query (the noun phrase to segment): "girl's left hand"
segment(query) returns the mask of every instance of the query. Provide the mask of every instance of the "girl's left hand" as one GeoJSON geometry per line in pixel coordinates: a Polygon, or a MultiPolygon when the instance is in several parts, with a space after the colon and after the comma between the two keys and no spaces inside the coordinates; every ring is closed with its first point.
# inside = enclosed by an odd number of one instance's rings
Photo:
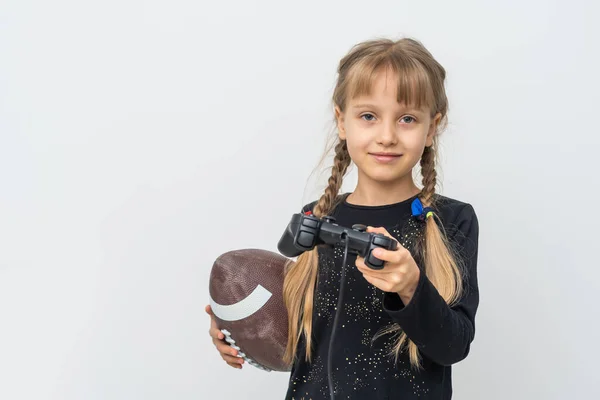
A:
{"type": "Polygon", "coordinates": [[[379,259],[385,261],[384,268],[380,270],[373,270],[364,263],[364,258],[358,255],[355,263],[357,267],[367,281],[384,292],[394,292],[398,294],[405,306],[409,303],[412,298],[417,286],[420,276],[420,271],[415,261],[409,251],[404,247],[382,227],[373,227],[369,226],[366,232],[381,233],[397,242],[397,249],[392,251],[381,248],[378,248],[373,251],[373,255],[379,259]]]}

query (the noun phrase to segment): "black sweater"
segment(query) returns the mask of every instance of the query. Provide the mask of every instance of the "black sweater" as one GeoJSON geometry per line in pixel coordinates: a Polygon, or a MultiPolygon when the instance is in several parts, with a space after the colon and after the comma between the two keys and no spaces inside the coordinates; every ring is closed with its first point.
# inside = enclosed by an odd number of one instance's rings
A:
{"type": "MultiPolygon", "coordinates": [[[[464,275],[464,294],[456,305],[449,307],[423,271],[423,264],[415,254],[414,245],[423,232],[424,222],[411,216],[411,204],[416,196],[398,203],[380,206],[363,206],[346,203],[347,192],[333,214],[338,225],[349,227],[357,223],[384,228],[405,247],[409,249],[422,272],[412,300],[405,306],[396,293],[384,292],[369,283],[355,266],[356,256],[348,254],[346,267],[342,309],[338,318],[332,360],[333,379],[336,399],[399,399],[452,399],[451,365],[464,359],[468,354],[475,331],[474,321],[479,299],[477,280],[478,221],[472,205],[436,194],[438,215],[450,241],[457,249],[463,261],[464,275]],[[417,344],[422,358],[423,369],[418,371],[411,367],[406,353],[402,352],[396,364],[387,354],[396,340],[391,334],[381,336],[371,343],[371,339],[380,329],[397,322],[410,339],[417,344]]],[[[313,311],[313,363],[305,362],[305,340],[301,335],[290,377],[286,400],[325,400],[330,399],[327,376],[327,353],[337,305],[344,248],[340,246],[335,247],[319,246],[319,269],[313,311]]],[[[312,209],[316,201],[303,206],[302,212],[312,209]]]]}

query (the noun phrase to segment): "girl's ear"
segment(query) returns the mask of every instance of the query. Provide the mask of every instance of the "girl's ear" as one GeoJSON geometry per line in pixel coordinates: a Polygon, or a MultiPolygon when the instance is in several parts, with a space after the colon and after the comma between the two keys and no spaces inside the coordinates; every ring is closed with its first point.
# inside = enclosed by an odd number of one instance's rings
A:
{"type": "Polygon", "coordinates": [[[437,113],[434,118],[430,125],[426,140],[426,147],[429,147],[433,145],[433,140],[436,134],[438,124],[441,118],[441,113],[437,113]]]}
{"type": "Polygon", "coordinates": [[[346,134],[344,124],[344,114],[337,105],[336,107],[335,105],[335,115],[338,131],[338,135],[341,141],[346,139],[346,134]]]}

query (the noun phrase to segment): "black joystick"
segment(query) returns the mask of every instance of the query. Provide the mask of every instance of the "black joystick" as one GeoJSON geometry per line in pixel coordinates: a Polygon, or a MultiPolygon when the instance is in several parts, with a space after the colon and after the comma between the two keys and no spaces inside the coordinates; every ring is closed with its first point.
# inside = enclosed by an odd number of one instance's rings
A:
{"type": "Polygon", "coordinates": [[[389,250],[394,250],[398,247],[396,241],[380,233],[366,233],[366,225],[356,224],[349,228],[341,226],[335,223],[335,218],[326,215],[320,219],[311,214],[295,213],[278,243],[278,249],[280,253],[288,257],[295,257],[306,251],[312,250],[315,246],[324,244],[332,246],[337,245],[348,245],[348,252],[359,255],[365,259],[365,264],[371,268],[377,270],[384,268],[384,261],[372,256],[372,251],[379,247],[389,250]]]}
{"type": "Polygon", "coordinates": [[[359,231],[362,232],[366,232],[367,228],[367,226],[362,224],[354,224],[351,228],[359,231]]]}

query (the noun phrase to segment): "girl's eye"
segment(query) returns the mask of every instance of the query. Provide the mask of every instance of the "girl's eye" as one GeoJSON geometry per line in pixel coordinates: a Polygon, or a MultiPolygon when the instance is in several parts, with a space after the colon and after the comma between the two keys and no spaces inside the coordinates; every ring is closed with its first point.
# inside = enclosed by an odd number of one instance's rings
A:
{"type": "MultiPolygon", "coordinates": [[[[408,118],[412,121],[406,122],[409,123],[415,120],[413,117],[409,116],[406,116],[402,118],[402,120],[406,120],[404,119],[408,118]]],[[[373,115],[369,113],[368,113],[361,115],[361,119],[362,118],[366,116],[373,117],[373,115]]],[[[373,119],[366,119],[366,121],[373,121],[373,119]]]]}
{"type": "MultiPolygon", "coordinates": [[[[360,117],[363,118],[361,117],[369,116],[373,117],[373,115],[369,113],[365,113],[367,114],[364,114],[360,117]]],[[[367,121],[372,121],[372,119],[367,119],[367,121]]]]}

